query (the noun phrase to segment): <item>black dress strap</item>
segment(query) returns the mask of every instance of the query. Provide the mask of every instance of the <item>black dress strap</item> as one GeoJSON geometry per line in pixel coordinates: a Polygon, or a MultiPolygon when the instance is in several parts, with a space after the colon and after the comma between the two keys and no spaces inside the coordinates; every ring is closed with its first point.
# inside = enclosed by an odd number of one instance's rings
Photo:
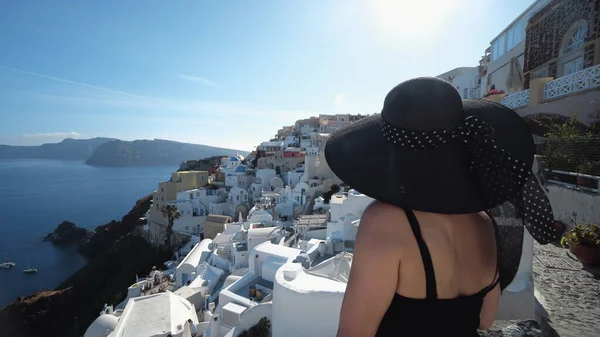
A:
{"type": "Polygon", "coordinates": [[[494,275],[494,279],[492,283],[483,289],[482,289],[480,293],[483,297],[484,296],[486,295],[496,287],[500,281],[499,270],[497,265],[496,270],[494,275]]]}
{"type": "Polygon", "coordinates": [[[425,272],[426,282],[426,298],[431,299],[437,299],[437,289],[435,277],[435,274],[431,257],[429,250],[422,237],[422,236],[419,224],[412,210],[406,209],[405,208],[405,212],[418,245],[421,255],[425,272]]]}

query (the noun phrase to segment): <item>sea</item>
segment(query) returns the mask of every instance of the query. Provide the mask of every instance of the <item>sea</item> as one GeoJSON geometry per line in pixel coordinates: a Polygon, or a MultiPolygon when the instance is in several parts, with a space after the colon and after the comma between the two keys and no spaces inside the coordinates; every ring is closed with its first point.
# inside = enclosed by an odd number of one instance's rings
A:
{"type": "Polygon", "coordinates": [[[35,291],[52,290],[86,263],[86,259],[76,252],[76,247],[56,247],[52,243],[43,241],[43,237],[54,230],[61,221],[68,220],[81,227],[92,229],[111,220],[120,220],[134,205],[136,201],[156,189],[158,182],[168,180],[176,166],[128,167],[94,167],[78,161],[68,161],[25,159],[8,160],[0,159],[0,261],[4,261],[5,257],[17,264],[11,269],[0,268],[0,308],[16,300],[18,296],[26,296],[35,291]],[[37,268],[38,274],[25,274],[22,270],[28,267],[37,268]]]}

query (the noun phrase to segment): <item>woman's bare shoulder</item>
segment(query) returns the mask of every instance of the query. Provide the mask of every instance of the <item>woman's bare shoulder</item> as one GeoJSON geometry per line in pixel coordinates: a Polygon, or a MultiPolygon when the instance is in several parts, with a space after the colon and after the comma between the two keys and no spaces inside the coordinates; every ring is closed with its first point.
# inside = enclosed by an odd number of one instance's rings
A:
{"type": "Polygon", "coordinates": [[[384,233],[397,233],[402,232],[409,228],[407,219],[403,209],[395,206],[377,201],[373,201],[364,211],[360,222],[359,231],[373,233],[373,232],[384,233]]]}

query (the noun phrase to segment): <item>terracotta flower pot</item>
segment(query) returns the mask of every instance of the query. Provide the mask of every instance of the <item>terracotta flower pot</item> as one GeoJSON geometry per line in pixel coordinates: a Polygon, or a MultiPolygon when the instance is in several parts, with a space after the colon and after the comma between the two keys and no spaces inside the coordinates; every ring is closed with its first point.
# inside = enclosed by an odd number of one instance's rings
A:
{"type": "Polygon", "coordinates": [[[559,221],[554,221],[554,225],[559,234],[563,234],[566,228],[566,225],[563,223],[559,221]]]}
{"type": "Polygon", "coordinates": [[[574,254],[583,264],[590,265],[595,265],[600,263],[600,248],[596,248],[586,247],[578,245],[571,245],[569,248],[570,252],[574,254]]]}

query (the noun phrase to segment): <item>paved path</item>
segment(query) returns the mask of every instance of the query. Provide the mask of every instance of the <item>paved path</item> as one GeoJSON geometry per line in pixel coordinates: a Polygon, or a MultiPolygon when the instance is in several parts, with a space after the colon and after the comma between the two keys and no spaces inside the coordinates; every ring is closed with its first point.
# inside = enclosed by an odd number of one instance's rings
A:
{"type": "Polygon", "coordinates": [[[489,331],[480,331],[479,333],[481,337],[546,337],[537,321],[533,320],[528,320],[524,321],[496,321],[492,327],[489,331]]]}
{"type": "Polygon", "coordinates": [[[533,270],[536,290],[541,304],[547,312],[547,319],[542,324],[546,336],[575,337],[600,337],[600,268],[584,270],[580,262],[569,257],[568,250],[550,244],[542,246],[536,243],[534,247],[533,270]]]}

